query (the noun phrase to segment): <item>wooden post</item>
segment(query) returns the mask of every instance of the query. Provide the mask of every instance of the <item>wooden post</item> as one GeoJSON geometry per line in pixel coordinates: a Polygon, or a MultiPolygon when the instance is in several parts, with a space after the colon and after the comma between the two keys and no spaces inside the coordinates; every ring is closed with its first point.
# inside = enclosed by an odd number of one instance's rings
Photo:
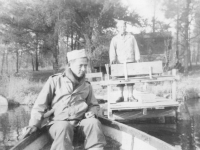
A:
{"type": "Polygon", "coordinates": [[[143,111],[143,115],[147,115],[147,108],[144,108],[143,111]]]}
{"type": "Polygon", "coordinates": [[[106,71],[107,75],[107,80],[111,79],[110,78],[109,65],[110,64],[105,64],[106,71]]]}
{"type": "Polygon", "coordinates": [[[152,79],[152,67],[150,65],[149,70],[149,78],[152,79]]]}
{"type": "Polygon", "coordinates": [[[107,103],[108,101],[107,108],[107,114],[108,118],[114,120],[111,108],[110,107],[111,103],[110,102],[110,97],[111,89],[111,85],[108,85],[107,88],[107,103]]]}
{"type": "Polygon", "coordinates": [[[147,89],[147,83],[146,81],[143,85],[143,91],[146,91],[147,89]]]}
{"type": "MultiPolygon", "coordinates": [[[[111,90],[111,86],[109,83],[107,86],[107,103],[108,101],[107,108],[107,115],[109,119],[113,119],[112,109],[111,111],[110,106],[111,105],[110,102],[110,96],[111,90]]],[[[110,64],[105,64],[107,74],[108,78],[108,83],[110,79],[109,65],[110,64]]]]}
{"type": "MultiPolygon", "coordinates": [[[[176,100],[176,94],[177,88],[177,84],[176,80],[173,80],[172,83],[172,98],[175,102],[176,100]]],[[[176,76],[176,74],[177,70],[175,69],[172,70],[172,75],[175,76],[176,76]]]]}
{"type": "Polygon", "coordinates": [[[128,79],[127,66],[127,62],[125,60],[124,65],[124,71],[125,81],[129,80],[128,79]]]}

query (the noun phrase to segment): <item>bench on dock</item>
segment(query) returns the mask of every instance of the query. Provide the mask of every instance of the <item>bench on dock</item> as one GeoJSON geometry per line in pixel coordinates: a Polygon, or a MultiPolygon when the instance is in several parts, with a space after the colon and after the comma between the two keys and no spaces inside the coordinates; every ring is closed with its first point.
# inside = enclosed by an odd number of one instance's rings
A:
{"type": "MultiPolygon", "coordinates": [[[[127,110],[134,110],[138,109],[142,110],[142,114],[147,117],[147,110],[150,109],[163,109],[171,107],[178,107],[178,103],[176,100],[176,71],[173,71],[173,75],[163,75],[163,70],[162,61],[152,61],[154,62],[150,62],[130,63],[118,64],[106,65],[107,74],[109,74],[110,75],[108,80],[104,81],[101,82],[101,84],[108,87],[107,89],[108,97],[108,105],[107,112],[108,118],[113,119],[115,119],[113,115],[113,111],[120,110],[118,111],[127,110]],[[143,83],[144,85],[143,87],[148,87],[146,86],[148,83],[155,82],[163,82],[165,81],[169,81],[172,83],[171,86],[171,92],[169,98],[161,97],[155,97],[154,101],[149,102],[145,103],[141,102],[129,102],[113,103],[110,101],[111,97],[111,86],[115,85],[133,83],[143,83]],[[111,71],[110,73],[109,71],[109,66],[111,71]]],[[[148,100],[148,95],[146,95],[146,96],[148,100]]],[[[146,90],[145,88],[142,90],[146,90]]],[[[123,117],[126,118],[126,116],[123,117]]]]}
{"type": "Polygon", "coordinates": [[[103,73],[101,72],[98,72],[94,73],[87,73],[86,75],[86,79],[89,80],[92,85],[100,85],[100,82],[98,81],[103,81],[103,73]]]}
{"type": "Polygon", "coordinates": [[[133,63],[116,64],[111,65],[111,76],[120,77],[124,76],[126,80],[128,77],[129,76],[142,76],[149,75],[150,79],[152,76],[153,75],[159,75],[163,73],[162,63],[161,61],[158,61],[154,62],[149,62],[133,63]]]}

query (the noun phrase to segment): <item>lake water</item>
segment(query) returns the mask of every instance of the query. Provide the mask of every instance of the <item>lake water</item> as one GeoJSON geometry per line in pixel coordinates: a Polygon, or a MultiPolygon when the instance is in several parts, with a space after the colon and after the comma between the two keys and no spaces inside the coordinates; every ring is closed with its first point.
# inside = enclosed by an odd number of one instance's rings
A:
{"type": "MultiPolygon", "coordinates": [[[[172,145],[180,146],[182,150],[196,150],[200,149],[200,101],[198,100],[191,100],[187,102],[191,117],[191,121],[178,121],[177,124],[144,124],[146,123],[138,124],[130,124],[128,125],[133,126],[141,130],[162,140],[172,145]]],[[[30,110],[32,109],[27,106],[20,106],[16,108],[12,108],[2,107],[0,105],[0,150],[8,150],[19,141],[19,138],[22,132],[22,128],[28,125],[28,123],[30,116],[30,110]]]]}
{"type": "Polygon", "coordinates": [[[0,118],[0,150],[8,150],[19,141],[19,138],[22,132],[22,128],[28,125],[28,123],[30,115],[30,108],[27,106],[22,106],[15,108],[9,109],[9,107],[6,111],[6,108],[0,106],[0,109],[5,111],[1,111],[0,118]]]}

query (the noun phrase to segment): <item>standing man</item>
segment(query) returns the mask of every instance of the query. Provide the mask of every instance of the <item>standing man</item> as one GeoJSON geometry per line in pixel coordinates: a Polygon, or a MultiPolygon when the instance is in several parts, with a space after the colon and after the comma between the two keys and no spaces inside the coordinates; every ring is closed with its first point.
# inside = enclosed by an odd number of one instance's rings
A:
{"type": "Polygon", "coordinates": [[[81,133],[84,133],[85,139],[84,146],[86,150],[103,150],[103,148],[106,143],[104,135],[102,131],[101,123],[95,118],[98,114],[99,106],[97,101],[94,96],[92,88],[89,82],[85,81],[85,75],[87,67],[88,61],[85,50],[83,49],[81,50],[75,50],[67,53],[67,56],[69,63],[64,73],[61,73],[50,76],[39,95],[33,107],[31,114],[31,118],[29,122],[29,132],[30,134],[34,132],[39,128],[40,128],[44,113],[48,109],[53,109],[54,111],[49,123],[49,133],[53,140],[54,140],[51,147],[51,150],[73,150],[73,145],[72,145],[74,133],[74,129],[77,127],[81,133]]]}
{"type": "MultiPolygon", "coordinates": [[[[139,62],[140,58],[140,54],[138,46],[134,36],[131,34],[126,32],[126,22],[120,20],[117,24],[118,34],[112,38],[110,46],[110,54],[109,52],[110,59],[110,63],[113,64],[117,64],[127,62],[127,63],[132,62],[139,62]]],[[[131,84],[127,84],[128,90],[128,101],[132,102],[136,102],[137,100],[134,98],[133,93],[133,88],[134,84],[132,82],[131,84]]],[[[124,88],[125,85],[118,85],[120,93],[120,97],[115,101],[118,102],[123,102],[124,100],[123,92],[124,88]]]]}

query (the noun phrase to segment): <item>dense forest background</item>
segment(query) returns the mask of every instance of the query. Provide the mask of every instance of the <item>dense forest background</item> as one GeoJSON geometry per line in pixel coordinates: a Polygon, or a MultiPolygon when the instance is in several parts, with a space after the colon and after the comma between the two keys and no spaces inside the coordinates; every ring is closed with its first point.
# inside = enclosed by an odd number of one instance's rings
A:
{"type": "Polygon", "coordinates": [[[129,27],[135,27],[139,28],[141,32],[135,35],[142,55],[142,61],[147,61],[162,60],[168,68],[172,68],[179,62],[184,68],[184,73],[187,74],[191,65],[198,65],[200,54],[200,0],[155,0],[151,1],[153,6],[160,4],[165,15],[171,22],[167,23],[156,18],[156,10],[153,18],[149,19],[143,17],[120,0],[33,0],[7,0],[9,1],[0,0],[0,75],[17,73],[21,70],[30,70],[37,71],[45,69],[57,69],[64,67],[67,62],[66,55],[67,52],[77,49],[85,48],[89,55],[89,71],[95,71],[94,68],[102,66],[106,63],[110,63],[108,55],[110,40],[117,32],[115,27],[117,20],[124,20],[128,22],[129,27]]]}

